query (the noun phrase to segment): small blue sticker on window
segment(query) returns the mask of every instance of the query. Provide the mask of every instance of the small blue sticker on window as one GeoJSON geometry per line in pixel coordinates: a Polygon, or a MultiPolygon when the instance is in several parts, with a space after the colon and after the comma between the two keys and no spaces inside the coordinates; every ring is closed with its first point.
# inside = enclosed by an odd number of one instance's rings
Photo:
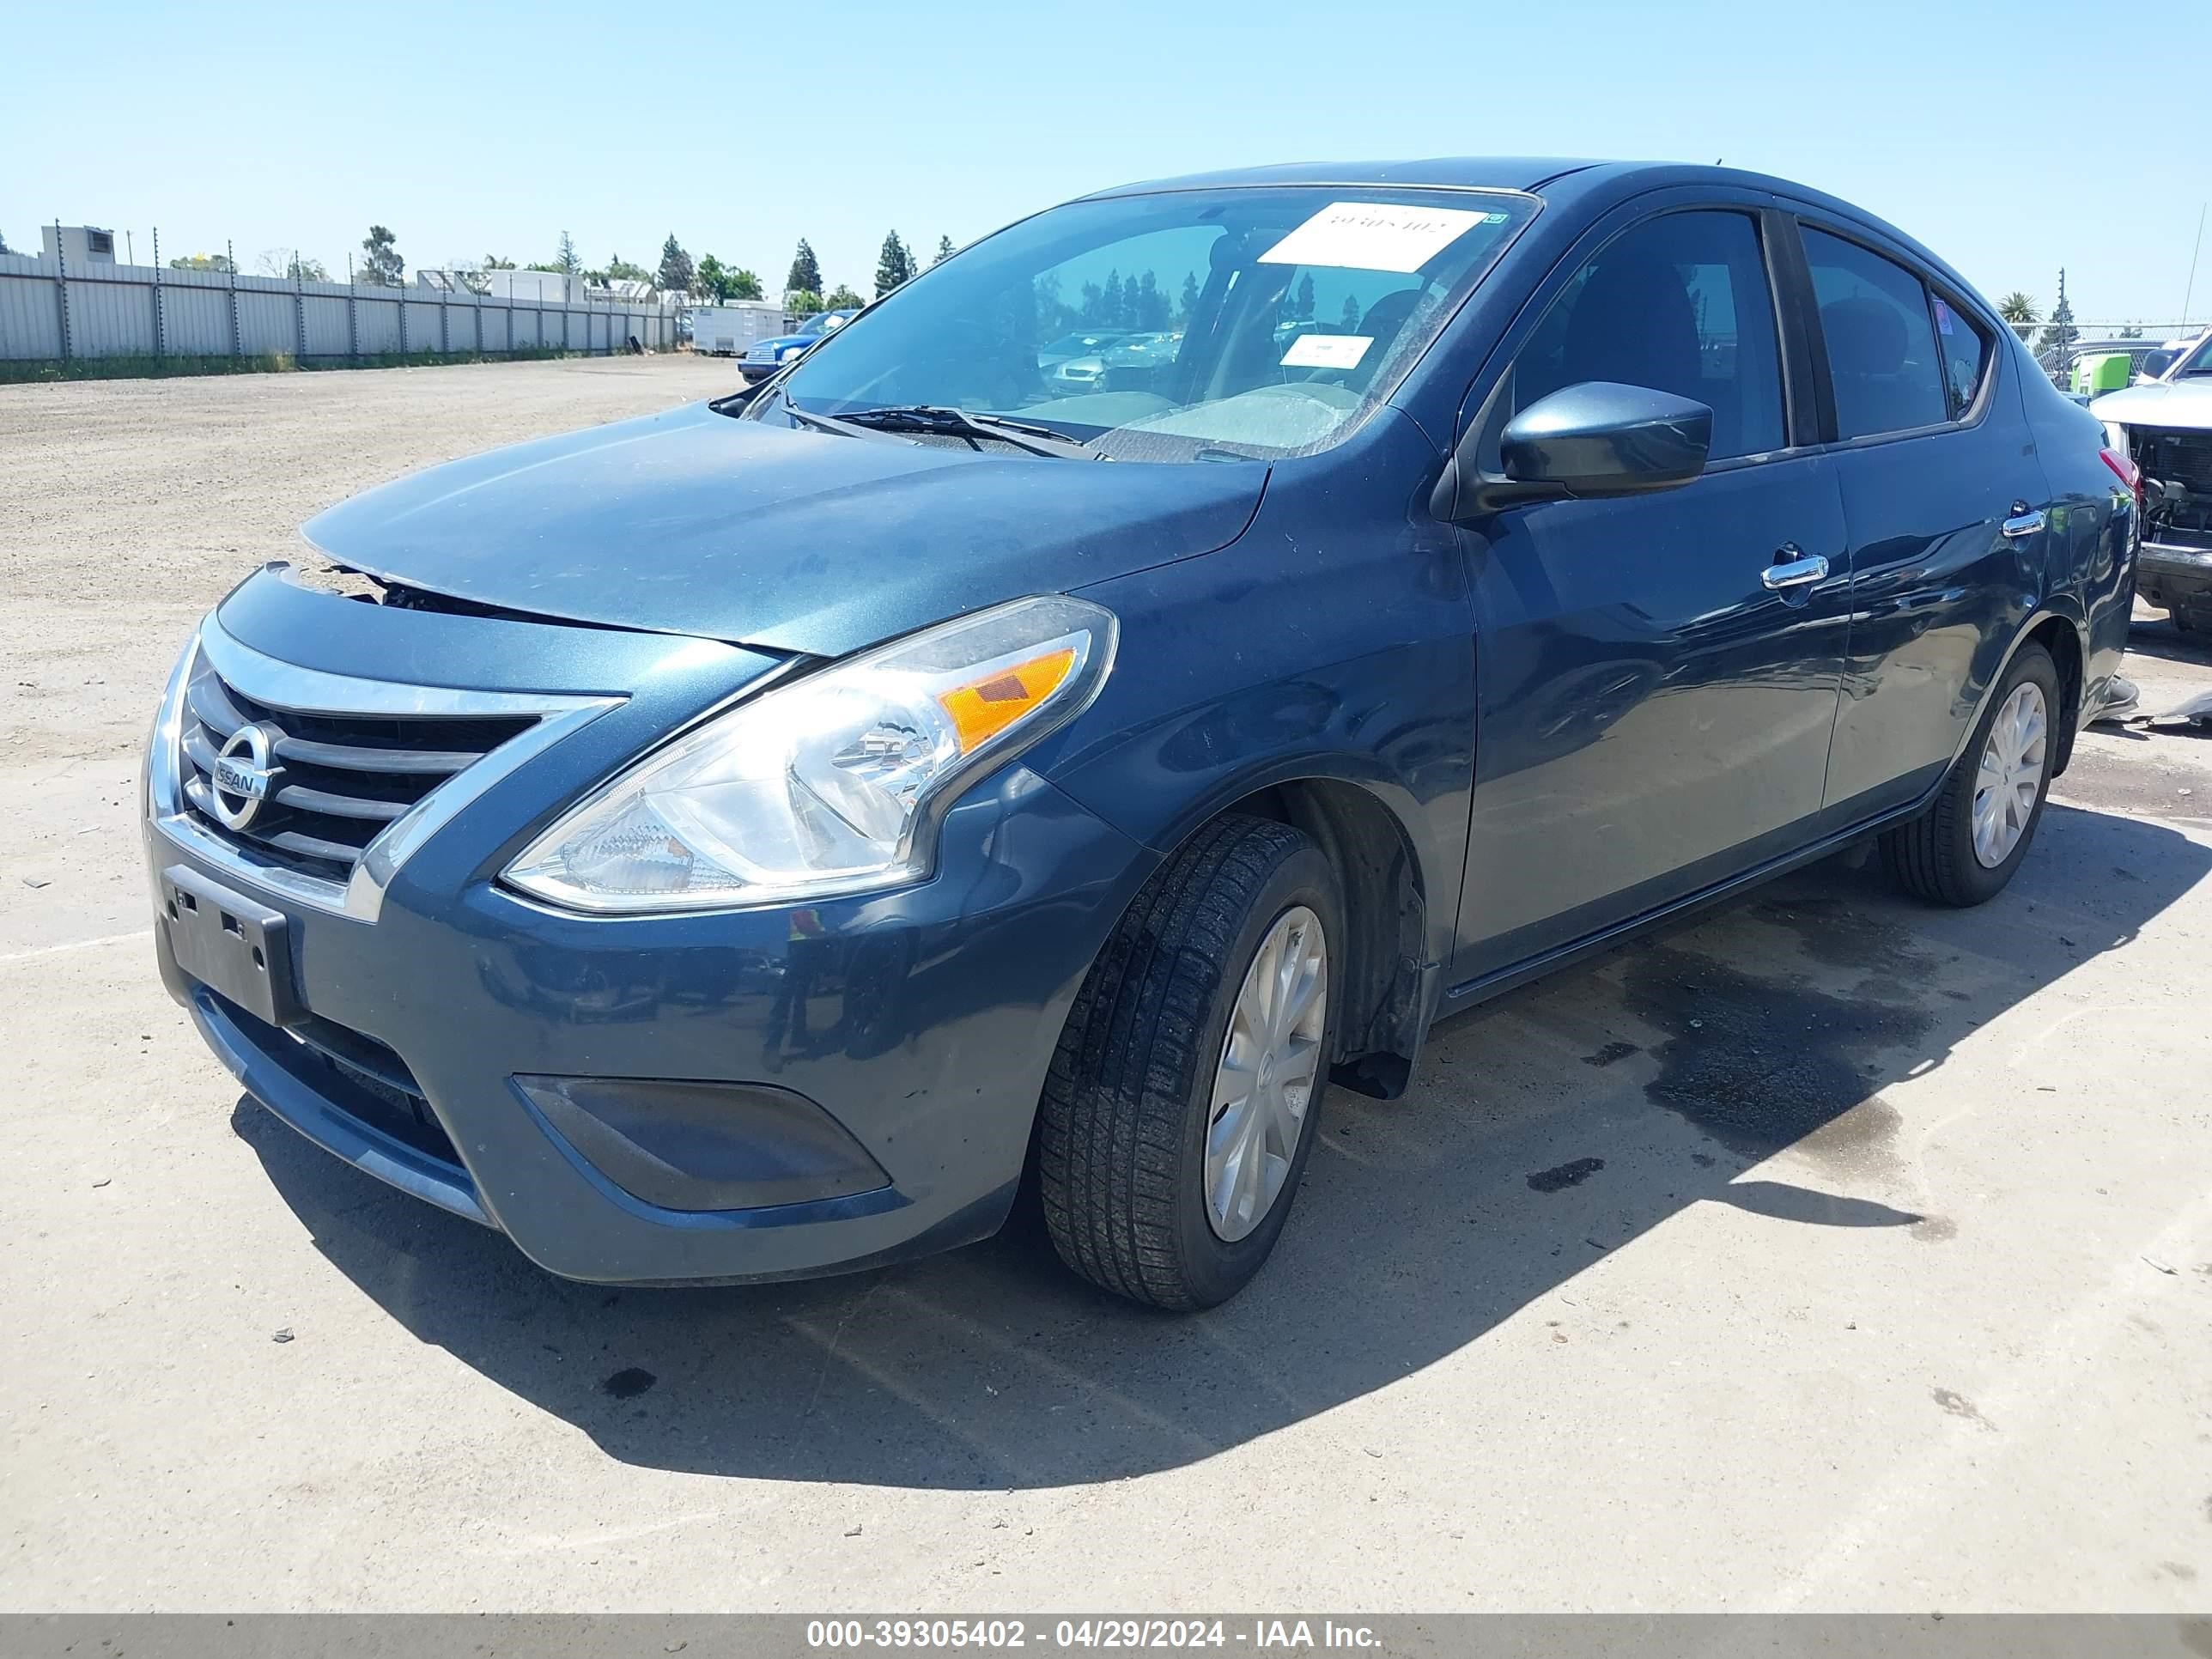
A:
{"type": "Polygon", "coordinates": [[[1935,301],[1935,312],[1940,332],[1945,335],[1952,335],[1954,331],[1953,313],[1946,303],[1939,298],[1935,301]]]}

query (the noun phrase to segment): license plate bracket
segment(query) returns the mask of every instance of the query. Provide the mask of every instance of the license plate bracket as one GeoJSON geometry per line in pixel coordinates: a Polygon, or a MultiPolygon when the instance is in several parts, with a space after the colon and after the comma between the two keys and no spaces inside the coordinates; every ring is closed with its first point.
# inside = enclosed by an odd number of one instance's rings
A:
{"type": "Polygon", "coordinates": [[[172,952],[183,972],[258,1018],[279,1026],[297,1023],[304,1014],[294,979],[289,918],[257,899],[228,887],[182,864],[162,872],[162,906],[157,921],[167,929],[172,952]]]}

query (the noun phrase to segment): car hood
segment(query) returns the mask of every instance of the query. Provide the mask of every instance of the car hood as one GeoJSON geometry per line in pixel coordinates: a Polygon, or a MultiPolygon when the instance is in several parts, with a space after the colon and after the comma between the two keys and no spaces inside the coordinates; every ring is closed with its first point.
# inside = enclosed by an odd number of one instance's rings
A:
{"type": "Polygon", "coordinates": [[[1050,459],[955,447],[819,434],[724,416],[697,405],[499,450],[428,470],[354,497],[310,520],[303,533],[332,562],[373,576],[501,610],[823,655],[839,655],[952,616],[1027,594],[1065,591],[1212,550],[1237,538],[1255,513],[1269,471],[1263,464],[1182,465],[1050,459]]]}
{"type": "Polygon", "coordinates": [[[775,351],[789,346],[807,344],[814,337],[804,337],[794,334],[780,337],[769,337],[752,342],[749,350],[753,352],[775,351]]]}
{"type": "Polygon", "coordinates": [[[2101,419],[2116,424],[2191,429],[2212,429],[2212,380],[2195,380],[2132,386],[2100,397],[2089,404],[2090,412],[2101,419]]]}

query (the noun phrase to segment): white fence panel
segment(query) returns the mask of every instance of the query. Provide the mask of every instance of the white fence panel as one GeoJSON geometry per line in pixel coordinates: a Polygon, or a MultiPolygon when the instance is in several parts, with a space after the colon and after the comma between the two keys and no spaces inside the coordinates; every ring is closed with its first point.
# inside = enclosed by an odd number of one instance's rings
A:
{"type": "MultiPolygon", "coordinates": [[[[60,319],[54,285],[49,281],[0,273],[0,338],[24,342],[23,356],[35,358],[58,358],[61,350],[60,319]]],[[[11,350],[3,355],[16,355],[11,350]]]]}
{"type": "Polygon", "coordinates": [[[241,289],[236,297],[240,318],[240,350],[246,355],[272,354],[297,355],[297,316],[292,295],[241,289]]]}
{"type": "Polygon", "coordinates": [[[556,299],[483,300],[473,295],[331,283],[295,284],[283,279],[201,270],[102,264],[57,281],[57,269],[34,256],[0,255],[0,360],[40,362],[76,357],[301,355],[314,357],[539,350],[621,351],[633,335],[647,346],[666,350],[676,344],[672,313],[556,299]]]}
{"type": "Polygon", "coordinates": [[[164,315],[163,350],[169,355],[230,355],[233,346],[228,293],[198,285],[165,285],[161,293],[164,315]]]}
{"type": "Polygon", "coordinates": [[[362,356],[397,354],[401,349],[398,302],[385,290],[374,295],[366,294],[356,301],[358,331],[357,350],[362,356]]]}
{"type": "Polygon", "coordinates": [[[311,356],[343,356],[349,353],[349,301],[342,294],[335,295],[318,289],[308,292],[303,298],[307,339],[307,354],[311,356]]]}

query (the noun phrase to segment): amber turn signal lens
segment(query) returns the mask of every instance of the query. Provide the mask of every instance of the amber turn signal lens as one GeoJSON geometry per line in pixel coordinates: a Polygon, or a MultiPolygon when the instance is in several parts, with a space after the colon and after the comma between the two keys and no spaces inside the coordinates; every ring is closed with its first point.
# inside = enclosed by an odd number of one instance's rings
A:
{"type": "Polygon", "coordinates": [[[1065,681],[1074,666],[1076,653],[1071,647],[1054,650],[1012,666],[994,671],[988,677],[939,693],[939,701],[953,722],[963,754],[969,753],[1037,708],[1065,681]]]}

